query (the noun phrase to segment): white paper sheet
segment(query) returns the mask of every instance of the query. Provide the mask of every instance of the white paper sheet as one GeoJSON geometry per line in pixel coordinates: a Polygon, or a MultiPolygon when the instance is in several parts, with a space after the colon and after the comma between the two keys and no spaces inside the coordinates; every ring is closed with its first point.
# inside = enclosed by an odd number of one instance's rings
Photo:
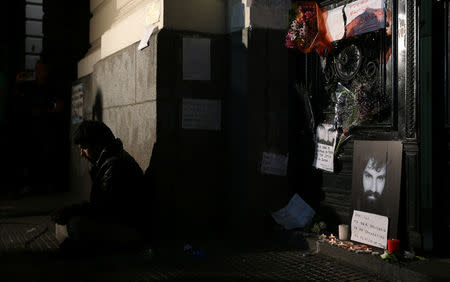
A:
{"type": "Polygon", "coordinates": [[[351,228],[351,240],[359,242],[380,248],[387,249],[388,222],[388,217],[370,213],[354,210],[352,219],[351,228]]]}
{"type": "Polygon", "coordinates": [[[288,230],[295,228],[302,228],[306,226],[311,220],[315,214],[315,211],[297,194],[295,194],[286,206],[278,211],[271,213],[272,216],[276,222],[288,230]]]}
{"type": "Polygon", "coordinates": [[[274,153],[267,152],[263,152],[262,156],[261,169],[261,173],[264,174],[270,174],[274,175],[285,176],[287,173],[288,161],[288,155],[282,155],[274,153]]]}
{"type": "Polygon", "coordinates": [[[138,46],[138,50],[142,50],[144,48],[148,46],[148,42],[155,28],[155,26],[154,25],[147,27],[147,28],[141,40],[139,45],[138,46]]]}
{"type": "Polygon", "coordinates": [[[185,37],[183,40],[183,80],[210,80],[211,65],[210,60],[210,38],[189,38],[185,37]]]}
{"type": "Polygon", "coordinates": [[[343,6],[336,8],[328,11],[328,15],[326,21],[327,30],[329,33],[331,41],[334,41],[339,40],[343,38],[345,33],[345,27],[343,15],[343,6]]]}
{"type": "Polygon", "coordinates": [[[182,129],[218,130],[222,129],[221,128],[221,100],[196,99],[192,99],[184,98],[182,105],[182,129]]]}

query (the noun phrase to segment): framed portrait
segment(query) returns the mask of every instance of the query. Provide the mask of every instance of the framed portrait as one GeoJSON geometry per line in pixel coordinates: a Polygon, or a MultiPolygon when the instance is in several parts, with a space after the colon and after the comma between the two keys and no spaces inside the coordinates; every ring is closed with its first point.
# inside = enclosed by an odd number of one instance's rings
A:
{"type": "Polygon", "coordinates": [[[352,179],[352,203],[353,209],[389,217],[389,226],[388,237],[397,237],[397,231],[400,195],[402,167],[402,145],[401,141],[367,141],[355,140],[354,143],[352,179]]]}

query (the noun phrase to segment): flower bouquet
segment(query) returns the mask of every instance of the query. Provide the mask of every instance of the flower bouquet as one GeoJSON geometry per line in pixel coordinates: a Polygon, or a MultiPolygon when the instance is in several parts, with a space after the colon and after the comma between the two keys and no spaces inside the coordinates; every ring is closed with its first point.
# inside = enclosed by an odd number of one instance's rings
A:
{"type": "Polygon", "coordinates": [[[325,39],[326,30],[325,23],[321,15],[321,11],[316,2],[302,1],[298,1],[293,4],[289,12],[289,16],[290,28],[286,36],[285,46],[288,48],[297,49],[304,53],[308,53],[315,49],[321,56],[325,56],[326,50],[331,51],[332,47],[331,43],[325,39]]]}

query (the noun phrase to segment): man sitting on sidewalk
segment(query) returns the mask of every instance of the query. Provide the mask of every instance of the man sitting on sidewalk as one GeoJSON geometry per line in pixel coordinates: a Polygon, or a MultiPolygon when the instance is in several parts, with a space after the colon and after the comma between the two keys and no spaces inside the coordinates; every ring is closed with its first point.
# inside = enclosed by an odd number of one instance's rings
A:
{"type": "Polygon", "coordinates": [[[74,143],[79,146],[81,155],[89,161],[92,165],[90,172],[92,183],[89,202],[74,205],[63,208],[53,217],[54,222],[61,225],[67,225],[68,238],[62,242],[60,248],[64,250],[96,250],[104,248],[113,249],[117,247],[126,248],[142,241],[142,233],[139,227],[143,225],[141,220],[146,216],[144,210],[146,206],[144,202],[146,200],[143,182],[143,172],[133,157],[123,149],[123,145],[120,139],[116,138],[110,129],[103,122],[95,121],[83,121],[74,134],[74,143]]]}

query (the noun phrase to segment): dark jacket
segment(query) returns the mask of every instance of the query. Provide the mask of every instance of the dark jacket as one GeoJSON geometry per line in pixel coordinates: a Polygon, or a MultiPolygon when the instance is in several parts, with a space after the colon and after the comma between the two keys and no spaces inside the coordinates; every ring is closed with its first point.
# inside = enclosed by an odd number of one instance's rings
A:
{"type": "Polygon", "coordinates": [[[114,142],[104,148],[95,164],[91,169],[90,173],[92,181],[92,184],[89,204],[84,205],[85,212],[82,214],[98,217],[104,220],[125,223],[135,225],[145,216],[145,201],[146,197],[144,192],[143,177],[143,172],[133,157],[123,149],[123,145],[120,139],[116,139],[114,142]]]}

